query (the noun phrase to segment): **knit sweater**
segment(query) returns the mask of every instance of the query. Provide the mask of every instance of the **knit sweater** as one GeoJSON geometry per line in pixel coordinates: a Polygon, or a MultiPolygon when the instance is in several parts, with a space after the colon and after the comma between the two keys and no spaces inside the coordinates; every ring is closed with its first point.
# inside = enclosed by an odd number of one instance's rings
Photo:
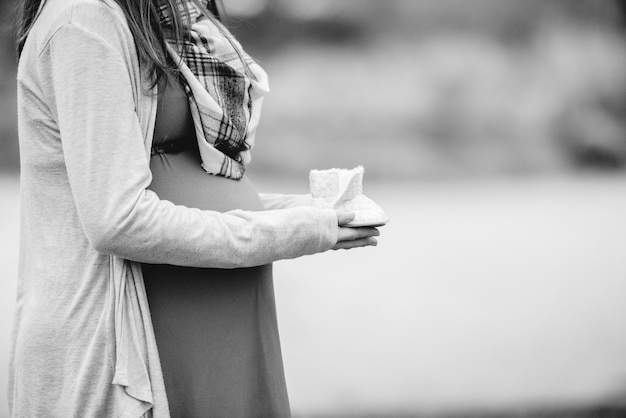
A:
{"type": "Polygon", "coordinates": [[[150,191],[149,158],[156,111],[156,93],[139,62],[133,39],[121,9],[111,0],[48,0],[28,37],[18,67],[18,109],[21,164],[21,226],[18,288],[9,376],[9,406],[13,417],[166,417],[170,415],[139,262],[164,263],[184,266],[230,268],[253,266],[329,250],[337,241],[337,218],[334,211],[303,207],[290,207],[293,196],[261,195],[269,210],[257,212],[238,210],[222,213],[177,206],[150,191]]]}

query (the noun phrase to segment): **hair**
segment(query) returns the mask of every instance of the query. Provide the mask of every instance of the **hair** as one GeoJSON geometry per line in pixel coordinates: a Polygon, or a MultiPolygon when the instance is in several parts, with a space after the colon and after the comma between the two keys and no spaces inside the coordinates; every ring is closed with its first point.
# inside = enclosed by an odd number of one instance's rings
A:
{"type": "MultiPolygon", "coordinates": [[[[165,7],[172,17],[173,24],[171,30],[176,46],[180,50],[184,47],[182,41],[184,36],[185,28],[181,14],[177,4],[181,4],[186,10],[187,4],[178,0],[114,0],[123,10],[139,56],[140,62],[145,63],[149,66],[149,73],[152,83],[152,87],[164,84],[168,75],[174,74],[178,71],[175,63],[166,54],[166,34],[159,21],[158,7],[165,7]]],[[[46,0],[19,0],[17,12],[17,53],[19,58],[29,33],[44,5],[46,0]]],[[[223,24],[225,17],[224,10],[221,0],[207,0],[207,6],[203,5],[200,0],[191,0],[207,18],[212,20],[224,36],[232,43],[223,24]]],[[[244,62],[247,71],[248,65],[244,62]]]]}

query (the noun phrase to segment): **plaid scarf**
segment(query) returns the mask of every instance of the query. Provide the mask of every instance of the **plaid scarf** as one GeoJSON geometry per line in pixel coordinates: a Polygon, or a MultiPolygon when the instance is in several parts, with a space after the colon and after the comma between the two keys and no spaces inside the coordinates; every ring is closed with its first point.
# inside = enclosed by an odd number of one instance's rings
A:
{"type": "Polygon", "coordinates": [[[239,180],[244,174],[246,165],[251,161],[250,151],[253,146],[264,94],[269,91],[267,76],[260,66],[244,52],[241,46],[225,27],[218,28],[218,24],[209,19],[189,0],[177,0],[175,3],[179,10],[185,29],[179,54],[173,46],[176,40],[167,36],[173,24],[169,9],[163,5],[159,9],[160,23],[165,30],[168,51],[176,62],[183,79],[194,123],[203,169],[208,173],[239,180]]]}

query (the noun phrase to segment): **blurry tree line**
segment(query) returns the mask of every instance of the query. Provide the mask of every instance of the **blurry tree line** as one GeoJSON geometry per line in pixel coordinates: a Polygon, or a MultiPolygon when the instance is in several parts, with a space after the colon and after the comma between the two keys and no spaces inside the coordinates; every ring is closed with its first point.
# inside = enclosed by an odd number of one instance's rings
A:
{"type": "MultiPolygon", "coordinates": [[[[306,20],[287,13],[281,5],[291,0],[272,0],[255,16],[232,22],[235,32],[254,55],[262,57],[283,56],[287,51],[308,65],[289,65],[289,59],[278,60],[304,77],[290,77],[289,71],[279,72],[308,103],[299,111],[268,112],[270,137],[277,145],[273,152],[289,150],[291,154],[320,155],[314,166],[364,163],[370,173],[417,176],[448,174],[523,172],[588,169],[618,170],[626,167],[626,3],[619,0],[460,0],[414,1],[347,0],[331,2],[326,11],[306,20]],[[356,91],[343,88],[335,79],[347,78],[359,80],[370,95],[353,100],[345,99],[356,91]],[[305,132],[315,133],[307,141],[295,142],[305,132]],[[337,53],[314,55],[317,48],[323,48],[337,53]],[[321,66],[312,71],[308,67],[325,62],[336,71],[321,66]],[[373,94],[387,106],[370,104],[373,94]],[[332,97],[331,107],[319,96],[332,97]],[[332,114],[327,108],[335,108],[343,117],[332,114]],[[310,142],[331,153],[317,151],[310,142]],[[317,86],[308,89],[302,86],[306,82],[317,86]],[[388,164],[375,166],[383,158],[388,164]],[[362,148],[377,150],[368,154],[362,148]],[[376,64],[381,58],[389,63],[376,64]]],[[[312,165],[303,159],[294,163],[293,170],[312,165]]],[[[299,94],[286,95],[284,102],[296,102],[299,94]]]]}
{"type": "MultiPolygon", "coordinates": [[[[419,68],[438,60],[429,72],[417,71],[414,76],[397,74],[397,83],[407,84],[407,93],[418,98],[398,102],[401,107],[413,106],[421,94],[430,97],[419,112],[402,108],[382,110],[403,120],[394,123],[399,126],[389,144],[401,153],[438,154],[456,164],[476,160],[494,155],[507,155],[508,160],[496,168],[501,171],[519,171],[522,165],[514,161],[526,154],[528,170],[554,165],[578,168],[620,169],[626,167],[626,67],[611,72],[612,61],[597,71],[581,59],[588,49],[590,59],[609,57],[618,49],[605,47],[604,39],[623,45],[626,34],[626,2],[619,0],[345,0],[312,2],[308,0],[266,0],[254,14],[245,16],[230,15],[229,26],[250,53],[271,67],[274,61],[282,63],[307,55],[307,51],[316,51],[328,67],[332,67],[336,56],[323,51],[345,51],[379,59],[382,55],[378,49],[396,45],[406,53],[415,53],[419,68]],[[549,127],[538,133],[525,127],[538,119],[534,115],[551,102],[551,94],[528,100],[524,78],[542,66],[541,50],[559,65],[579,67],[589,73],[570,77],[571,83],[585,86],[570,86],[558,105],[553,104],[546,112],[553,112],[541,122],[549,127]],[[512,62],[504,71],[517,72],[509,81],[498,84],[488,79],[501,77],[496,68],[502,65],[502,59],[512,62]],[[477,53],[475,57],[468,56],[467,68],[456,71],[452,67],[465,65],[462,58],[451,58],[455,53],[464,54],[475,45],[477,53]],[[532,68],[517,58],[531,49],[540,53],[532,68]],[[598,42],[583,43],[574,55],[581,34],[599,33],[598,42]],[[537,34],[550,31],[552,26],[563,26],[562,35],[545,39],[537,34]],[[297,14],[292,11],[313,6],[317,7],[315,14],[297,14]],[[545,154],[555,155],[554,161],[531,163],[545,158],[545,154]],[[518,111],[515,107],[516,94],[525,101],[518,111]],[[511,96],[503,106],[499,94],[511,96]],[[480,40],[475,44],[465,42],[468,36],[480,40]],[[466,79],[458,80],[462,70],[469,74],[466,79]],[[603,84],[604,73],[613,78],[603,84]],[[624,80],[615,75],[620,70],[624,80]],[[595,45],[604,51],[594,52],[595,45]]],[[[343,108],[339,102],[336,112],[347,113],[334,124],[324,122],[335,117],[322,112],[333,112],[333,105],[312,109],[308,120],[294,113],[270,111],[264,132],[272,138],[262,146],[280,150],[302,131],[320,132],[320,127],[338,131],[325,143],[304,138],[303,143],[316,143],[324,149],[331,145],[346,154],[359,145],[348,137],[350,132],[373,146],[379,146],[374,135],[380,135],[380,129],[368,125],[369,113],[379,111],[353,106],[348,101],[343,108]],[[341,124],[359,125],[363,131],[355,134],[341,124]]],[[[18,153],[15,103],[14,0],[0,0],[0,148],[0,170],[18,170],[18,153]]],[[[409,168],[411,159],[397,165],[398,175],[423,173],[409,168]]],[[[228,12],[230,1],[249,5],[251,0],[224,0],[228,12]]],[[[345,70],[337,66],[336,77],[346,77],[345,70]]],[[[543,83],[550,89],[552,80],[547,78],[543,83]]],[[[405,67],[412,62],[402,61],[405,67]]],[[[305,89],[302,94],[313,92],[305,89]]]]}

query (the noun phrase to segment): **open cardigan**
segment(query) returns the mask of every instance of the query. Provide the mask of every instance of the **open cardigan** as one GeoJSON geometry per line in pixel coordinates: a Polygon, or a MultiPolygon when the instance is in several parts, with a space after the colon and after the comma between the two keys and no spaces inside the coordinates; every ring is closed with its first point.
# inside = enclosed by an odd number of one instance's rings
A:
{"type": "Polygon", "coordinates": [[[332,247],[337,239],[337,219],[335,211],[291,206],[291,196],[261,195],[268,210],[259,212],[237,210],[222,214],[174,205],[147,189],[151,182],[149,160],[156,110],[156,95],[139,62],[132,37],[121,9],[111,0],[48,0],[28,37],[18,67],[18,111],[21,160],[21,226],[18,288],[9,376],[9,407],[14,417],[169,417],[166,395],[139,262],[222,268],[247,267],[324,251],[332,247]]]}

